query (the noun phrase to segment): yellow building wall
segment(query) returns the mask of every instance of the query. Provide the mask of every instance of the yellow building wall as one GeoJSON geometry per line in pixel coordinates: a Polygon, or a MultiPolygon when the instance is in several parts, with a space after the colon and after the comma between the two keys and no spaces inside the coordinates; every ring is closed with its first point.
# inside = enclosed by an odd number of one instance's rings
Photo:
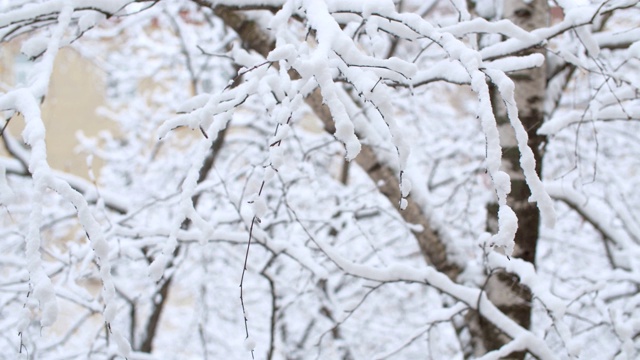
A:
{"type": "MultiPolygon", "coordinates": [[[[94,64],[70,48],[62,48],[58,54],[51,77],[49,90],[42,107],[42,117],[47,131],[46,138],[48,154],[48,161],[51,167],[80,176],[88,177],[87,154],[81,154],[76,150],[78,143],[76,136],[77,131],[82,130],[86,136],[94,136],[101,130],[112,127],[108,120],[97,115],[96,110],[105,104],[105,84],[103,72],[94,64]]],[[[0,91],[4,92],[13,87],[16,81],[15,60],[19,54],[19,44],[3,44],[0,66],[0,91]]],[[[15,137],[21,141],[21,133],[24,125],[21,119],[14,117],[6,129],[15,137]]],[[[100,162],[96,160],[92,167],[96,176],[100,166],[100,162]]],[[[4,146],[0,146],[0,156],[7,156],[4,146]]]]}

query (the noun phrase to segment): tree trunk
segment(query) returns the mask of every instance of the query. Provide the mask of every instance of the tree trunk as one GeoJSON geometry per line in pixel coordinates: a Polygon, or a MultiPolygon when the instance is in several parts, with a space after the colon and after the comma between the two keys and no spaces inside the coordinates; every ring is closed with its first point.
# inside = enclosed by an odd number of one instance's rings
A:
{"type": "MultiPolygon", "coordinates": [[[[454,279],[460,274],[461,270],[457,265],[448,258],[445,246],[438,233],[418,203],[417,204],[410,196],[407,200],[407,207],[399,213],[407,223],[420,225],[422,229],[413,231],[423,256],[428,263],[432,265],[439,271],[454,279]]],[[[355,161],[368,175],[375,184],[382,183],[380,191],[389,201],[397,207],[401,198],[399,178],[399,173],[378,160],[372,148],[363,144],[360,154],[356,157],[355,161]]],[[[235,30],[247,47],[266,57],[276,44],[255,24],[241,14],[226,6],[218,6],[213,9],[215,14],[224,21],[227,26],[235,30]]],[[[324,105],[324,100],[318,88],[306,98],[306,102],[323,123],[325,131],[331,134],[335,133],[335,125],[328,107],[324,105]]]]}
{"type": "MultiPolygon", "coordinates": [[[[495,89],[492,90],[493,106],[500,132],[500,139],[503,150],[502,169],[511,176],[511,191],[508,202],[518,217],[518,228],[515,238],[514,256],[535,264],[536,249],[539,235],[540,216],[536,203],[529,203],[530,192],[520,165],[520,151],[518,150],[514,132],[507,117],[505,108],[495,89]]],[[[544,66],[510,74],[511,78],[515,84],[515,95],[520,119],[528,133],[529,139],[528,144],[532,149],[536,163],[536,171],[540,177],[543,153],[544,137],[536,134],[544,119],[543,106],[546,89],[546,70],[544,66]]],[[[524,328],[529,328],[531,321],[531,292],[527,287],[520,284],[517,275],[498,271],[489,275],[485,287],[488,297],[502,311],[524,328]]],[[[505,1],[504,16],[527,31],[546,26],[548,22],[548,6],[546,0],[536,0],[526,3],[521,0],[505,1]]],[[[511,340],[490,323],[481,319],[475,313],[469,318],[475,356],[499,348],[511,340]]],[[[489,231],[493,233],[497,231],[497,204],[489,204],[487,226],[489,231]]],[[[544,49],[531,49],[520,55],[538,53],[545,55],[544,49]]],[[[524,353],[512,353],[510,359],[524,359],[524,353]]]]}
{"type": "MultiPolygon", "coordinates": [[[[528,203],[530,192],[519,164],[519,153],[513,132],[503,109],[495,114],[499,123],[504,154],[503,167],[512,177],[512,190],[509,202],[519,219],[519,230],[516,236],[516,248],[513,255],[534,263],[539,224],[539,213],[535,204],[528,203]]],[[[516,100],[519,106],[520,118],[529,134],[529,143],[534,153],[538,173],[540,173],[541,154],[540,146],[545,139],[535,134],[543,119],[542,109],[546,85],[546,69],[537,68],[512,74],[512,78],[516,84],[516,100]]],[[[454,281],[462,270],[448,258],[443,242],[418,204],[409,197],[407,208],[399,213],[407,222],[422,225],[423,230],[414,234],[425,260],[454,281]]],[[[489,277],[486,288],[489,297],[499,308],[525,328],[530,327],[531,293],[527,288],[520,285],[516,276],[508,273],[498,273],[489,277]]],[[[236,31],[246,46],[266,56],[273,47],[273,42],[250,21],[226,6],[216,6],[214,11],[228,26],[236,31]]],[[[400,197],[398,174],[387,166],[379,162],[371,148],[363,144],[362,151],[355,160],[375,183],[382,182],[381,193],[394,204],[398,204],[400,197]]],[[[467,319],[472,338],[472,351],[477,355],[496,349],[507,343],[510,339],[487,321],[477,316],[474,310],[467,319]]],[[[507,4],[513,8],[505,11],[515,23],[528,30],[546,25],[547,5],[543,0],[536,0],[529,4],[514,0],[515,4],[507,4]]],[[[306,99],[307,103],[322,121],[327,132],[333,133],[335,129],[331,115],[317,89],[306,99]]],[[[488,222],[497,224],[497,214],[494,210],[488,222]]],[[[512,354],[519,360],[525,356],[521,354],[512,354]]]]}

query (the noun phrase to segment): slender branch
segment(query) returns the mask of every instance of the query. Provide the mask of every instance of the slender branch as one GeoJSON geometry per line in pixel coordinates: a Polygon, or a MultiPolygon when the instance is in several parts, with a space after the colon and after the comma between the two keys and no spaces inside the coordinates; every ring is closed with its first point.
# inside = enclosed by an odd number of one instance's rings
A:
{"type": "Polygon", "coordinates": [[[161,313],[168,299],[168,291],[171,285],[174,276],[169,276],[164,282],[153,298],[160,297],[159,301],[154,303],[154,308],[147,324],[146,331],[146,336],[141,345],[140,351],[148,353],[152,352],[153,342],[157,331],[161,313]]]}
{"type": "MultiPolygon", "coordinates": [[[[401,216],[409,223],[420,225],[423,231],[412,231],[426,260],[452,279],[456,278],[461,271],[458,265],[448,260],[444,242],[418,203],[409,196],[406,209],[400,212],[401,216]]],[[[214,12],[224,21],[226,25],[235,30],[248,47],[266,57],[275,45],[272,39],[256,24],[247,20],[245,16],[237,13],[225,6],[214,7],[214,12]]],[[[399,179],[395,170],[378,160],[372,148],[364,144],[360,153],[356,159],[357,163],[365,170],[374,183],[383,183],[379,191],[394,205],[398,204],[401,198],[399,179]]],[[[326,131],[330,133],[335,132],[335,125],[330,111],[327,106],[323,104],[324,100],[318,88],[305,99],[307,103],[322,122],[326,131]]]]}
{"type": "Polygon", "coordinates": [[[273,255],[264,267],[260,274],[267,279],[269,285],[271,301],[271,312],[269,333],[270,335],[269,349],[268,350],[266,360],[272,360],[274,355],[275,347],[275,337],[277,320],[277,316],[278,308],[277,303],[276,286],[273,277],[266,271],[270,268],[277,256],[278,255],[273,255]]]}

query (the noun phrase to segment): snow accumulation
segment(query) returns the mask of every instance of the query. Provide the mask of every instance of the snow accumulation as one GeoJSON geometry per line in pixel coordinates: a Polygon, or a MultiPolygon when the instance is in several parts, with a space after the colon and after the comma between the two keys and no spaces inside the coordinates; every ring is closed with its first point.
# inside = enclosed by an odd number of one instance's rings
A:
{"type": "Polygon", "coordinates": [[[637,358],[640,217],[635,193],[638,163],[634,152],[640,108],[637,98],[640,33],[615,16],[621,12],[637,16],[637,1],[558,1],[566,16],[559,23],[528,32],[501,17],[495,1],[476,1],[477,18],[466,1],[434,2],[378,0],[221,0],[213,2],[165,1],[134,5],[132,0],[44,0],[5,5],[0,17],[0,39],[22,39],[20,50],[34,64],[27,84],[16,89],[0,83],[0,107],[3,111],[3,142],[10,157],[0,156],[0,263],[11,275],[0,283],[0,327],[15,334],[0,337],[0,347],[28,349],[38,357],[124,356],[129,358],[249,356],[334,357],[373,358],[427,356],[461,358],[472,344],[468,312],[474,309],[509,338],[481,359],[498,359],[520,350],[540,359],[571,358],[589,353],[637,358]],[[43,111],[59,47],[72,45],[104,66],[116,96],[102,113],[118,124],[121,134],[103,132],[93,141],[80,141],[89,163],[105,165],[86,179],[50,168],[47,141],[49,123],[43,111]],[[535,265],[515,257],[519,208],[511,205],[512,177],[505,167],[495,104],[505,110],[515,137],[521,170],[541,217],[535,265]],[[527,129],[521,121],[511,73],[545,66],[552,70],[544,105],[547,118],[537,132],[546,136],[543,179],[538,175],[527,129]],[[501,311],[487,284],[497,272],[508,272],[529,290],[533,324],[527,329],[501,311]],[[237,19],[251,19],[275,47],[257,52],[250,40],[233,32],[213,4],[230,6],[237,19]],[[336,132],[308,131],[307,120],[320,123],[336,132]],[[9,133],[23,117],[22,140],[9,133]],[[487,221],[497,221],[497,234],[486,233],[487,221]],[[497,219],[487,216],[488,204],[497,204],[497,219]],[[548,49],[547,53],[521,55],[524,49],[548,49]],[[141,347],[149,339],[152,355],[141,347]],[[393,334],[379,330],[397,326],[393,334]],[[596,25],[610,18],[602,30],[596,25]]]}

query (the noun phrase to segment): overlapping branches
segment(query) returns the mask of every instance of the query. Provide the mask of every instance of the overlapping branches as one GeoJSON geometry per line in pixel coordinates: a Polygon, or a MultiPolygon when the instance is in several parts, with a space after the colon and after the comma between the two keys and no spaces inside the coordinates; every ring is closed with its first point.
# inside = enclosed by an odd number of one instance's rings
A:
{"type": "MultiPolygon", "coordinates": [[[[30,229],[24,235],[19,229],[7,234],[14,240],[24,236],[33,293],[41,303],[24,302],[41,325],[51,324],[55,297],[71,301],[85,312],[56,344],[72,342],[68,334],[89,323],[92,315],[101,312],[107,328],[96,330],[94,343],[101,353],[151,352],[172,292],[185,289],[173,279],[184,279],[200,285],[199,310],[212,315],[218,305],[207,296],[215,292],[207,279],[230,264],[242,264],[241,297],[246,335],[257,333],[245,345],[253,351],[253,340],[268,344],[269,359],[281,348],[303,353],[309,344],[333,343],[344,355],[358,352],[357,341],[349,343],[349,323],[358,316],[340,316],[339,296],[354,291],[358,311],[373,302],[368,294],[384,292],[378,284],[407,282],[422,285],[453,301],[448,311],[427,318],[417,334],[435,322],[457,323],[458,314],[474,309],[512,339],[502,347],[486,354],[486,358],[498,358],[522,350],[542,358],[554,358],[554,345],[510,319],[487,298],[481,280],[503,271],[515,274],[544,308],[561,341],[561,348],[573,354],[572,335],[564,321],[565,309],[531,265],[499,255],[457,246],[458,224],[449,228],[411,166],[412,131],[424,131],[427,119],[411,120],[411,104],[402,97],[425,101],[418,94],[438,81],[473,90],[472,105],[484,137],[486,157],[465,179],[487,172],[484,191],[498,198],[501,225],[496,235],[479,237],[510,252],[516,223],[508,203],[510,180],[501,167],[502,150],[490,95],[490,85],[498,88],[517,138],[521,164],[534,199],[551,225],[553,217],[551,201],[535,172],[524,128],[519,120],[509,73],[544,66],[544,55],[521,55],[523,50],[546,46],[561,37],[572,37],[576,46],[555,52],[571,69],[561,64],[555,74],[566,77],[551,102],[559,109],[570,80],[581,71],[599,80],[586,105],[568,113],[561,109],[542,129],[549,136],[577,122],[637,118],[637,80],[621,71],[635,62],[632,53],[616,68],[597,53],[603,48],[617,49],[638,40],[636,32],[591,34],[591,26],[621,9],[635,7],[632,1],[608,1],[579,8],[565,8],[565,18],[557,24],[528,32],[510,22],[473,18],[463,5],[455,23],[438,26],[418,15],[399,11],[391,1],[330,1],[212,2],[199,0],[184,6],[170,2],[122,0],[109,2],[49,1],[9,9],[0,18],[0,41],[10,40],[22,34],[43,34],[46,41],[23,48],[41,66],[30,86],[0,95],[1,109],[20,113],[25,116],[27,151],[6,135],[5,144],[16,161],[1,161],[3,190],[17,187],[15,179],[29,177],[36,195],[26,210],[15,201],[6,207],[30,229]],[[135,47],[152,52],[150,69],[160,69],[154,77],[172,82],[150,102],[137,98],[112,117],[128,129],[126,145],[109,138],[105,141],[123,157],[105,152],[109,182],[100,185],[51,170],[46,163],[45,133],[39,112],[58,47],[72,43],[106,18],[138,14],[149,14],[135,47]],[[69,261],[41,243],[45,217],[64,229],[70,217],[49,215],[43,202],[49,188],[59,193],[66,206],[72,204],[88,239],[69,261]],[[375,240],[370,239],[360,223],[379,225],[360,218],[343,219],[368,201],[376,211],[372,218],[391,222],[385,251],[414,238],[429,267],[397,265],[397,255],[382,256],[375,240]],[[103,287],[99,306],[56,277],[63,266],[93,274],[103,287]],[[307,292],[316,295],[308,311],[323,314],[322,320],[306,319],[304,329],[296,329],[285,309],[308,316],[292,299],[305,299],[307,292]],[[342,167],[338,185],[329,175],[313,175],[309,167],[331,172],[327,159],[337,154],[358,164],[357,168],[342,167]],[[261,293],[269,296],[269,331],[260,328],[261,320],[247,317],[261,293]],[[309,109],[330,135],[302,134],[301,120],[309,109]],[[315,180],[322,184],[315,201],[335,210],[328,217],[304,202],[313,197],[298,187],[313,186],[315,180]],[[152,118],[162,142],[150,150],[141,145],[157,139],[146,127],[131,131],[131,123],[152,118]],[[239,69],[237,75],[216,76],[232,66],[207,67],[214,51],[239,69]],[[361,257],[340,249],[349,246],[348,234],[370,246],[361,257]],[[360,203],[348,195],[358,189],[350,181],[377,194],[360,203]],[[235,255],[236,245],[257,246],[255,257],[235,255]],[[290,290],[291,274],[303,269],[302,289],[290,290]],[[484,258],[483,270],[474,267],[467,254],[474,251],[484,258]],[[60,266],[52,270],[39,251],[43,248],[60,266]],[[185,78],[194,97],[188,100],[179,86],[185,78]],[[268,285],[244,285],[257,273],[268,285]],[[359,292],[360,281],[376,282],[370,292],[359,292]],[[177,128],[192,128],[198,135],[182,137],[177,128]],[[204,78],[222,85],[204,91],[204,78]],[[179,98],[182,104],[169,110],[164,105],[179,98]],[[131,280],[123,272],[150,274],[131,280]],[[207,249],[196,262],[192,249],[207,249]],[[221,37],[203,37],[211,29],[221,37]],[[137,322],[142,313],[148,315],[145,324],[137,322]],[[289,329],[304,335],[294,340],[289,329]],[[236,33],[227,35],[221,24],[236,33]],[[303,165],[291,166],[291,157],[303,165]],[[108,348],[115,339],[118,350],[108,348]],[[184,70],[188,76],[171,76],[184,70]],[[96,12],[105,17],[85,17],[96,12]],[[136,285],[146,291],[137,295],[136,285]],[[45,317],[36,316],[38,306],[45,317]]],[[[550,187],[551,195],[566,202],[620,249],[636,251],[637,238],[617,234],[635,231],[633,216],[624,217],[620,203],[612,204],[625,227],[624,231],[599,222],[597,213],[576,194],[550,187]]],[[[610,321],[628,354],[633,337],[619,325],[633,309],[610,321]]],[[[204,355],[218,338],[195,316],[204,355]]],[[[399,348],[387,349],[386,355],[407,348],[417,335],[408,333],[399,348]]],[[[103,37],[127,33],[124,25],[103,37]]],[[[480,236],[484,229],[474,229],[466,237],[480,236]]],[[[468,185],[474,197],[481,186],[468,185]]],[[[611,261],[625,270],[634,266],[611,261]]],[[[429,107],[419,103],[416,109],[430,111],[429,107]]],[[[452,199],[462,185],[451,191],[452,199]]]]}

